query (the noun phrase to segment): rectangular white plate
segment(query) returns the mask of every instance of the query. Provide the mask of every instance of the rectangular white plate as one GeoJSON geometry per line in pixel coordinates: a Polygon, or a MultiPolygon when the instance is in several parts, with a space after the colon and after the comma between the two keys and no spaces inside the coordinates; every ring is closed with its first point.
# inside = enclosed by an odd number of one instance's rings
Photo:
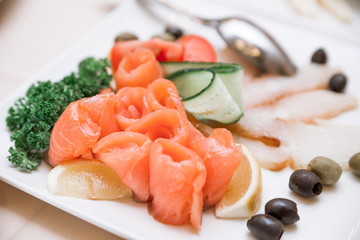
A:
{"type": "MultiPolygon", "coordinates": [[[[207,37],[219,52],[225,45],[213,30],[196,24],[178,15],[160,11],[160,15],[166,18],[166,22],[159,21],[135,1],[127,0],[77,43],[55,61],[2,102],[0,106],[0,118],[2,122],[0,132],[0,179],[38,198],[121,237],[135,239],[253,239],[246,227],[246,220],[233,220],[215,219],[212,208],[204,212],[201,232],[195,233],[190,226],[177,227],[162,224],[154,220],[147,212],[146,204],[139,204],[130,200],[108,201],[94,201],[51,195],[46,188],[46,180],[50,167],[43,163],[37,170],[30,173],[25,173],[13,168],[6,158],[8,149],[11,145],[9,138],[10,134],[4,122],[8,109],[17,98],[23,95],[30,84],[39,80],[58,80],[75,69],[80,60],[88,56],[105,57],[112,46],[115,35],[124,31],[132,31],[144,39],[162,31],[165,23],[175,23],[190,33],[194,33],[207,37]]],[[[294,225],[286,227],[283,239],[347,239],[352,229],[360,221],[360,210],[359,206],[360,198],[360,179],[355,177],[350,172],[344,172],[339,182],[333,188],[325,188],[323,193],[319,197],[312,199],[304,199],[292,193],[288,188],[288,179],[291,173],[290,168],[279,172],[262,171],[263,177],[263,201],[259,213],[263,213],[263,207],[268,200],[277,197],[284,197],[294,200],[298,205],[300,221],[294,225]]],[[[320,47],[324,47],[329,55],[329,64],[339,66],[343,68],[349,79],[347,94],[359,97],[360,86],[358,64],[360,60],[360,46],[347,44],[301,29],[297,29],[290,25],[276,23],[257,16],[252,16],[254,20],[269,31],[280,43],[299,66],[307,64],[313,51],[320,47]]],[[[236,10],[202,1],[191,2],[191,8],[198,9],[200,15],[214,17],[224,15],[236,15],[236,10]]],[[[345,114],[334,120],[350,124],[359,125],[360,111],[356,110],[345,114]]],[[[185,0],[182,4],[190,3],[185,0]]]]}

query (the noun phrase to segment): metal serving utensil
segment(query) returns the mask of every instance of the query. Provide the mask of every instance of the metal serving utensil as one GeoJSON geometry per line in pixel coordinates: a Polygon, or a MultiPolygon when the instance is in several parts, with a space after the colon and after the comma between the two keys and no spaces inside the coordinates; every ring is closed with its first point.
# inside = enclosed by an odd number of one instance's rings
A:
{"type": "Polygon", "coordinates": [[[201,24],[215,28],[225,42],[246,60],[257,67],[262,73],[267,73],[290,76],[296,73],[296,68],[279,44],[271,37],[272,36],[259,26],[252,22],[244,18],[238,17],[232,17],[217,19],[207,19],[193,15],[186,10],[163,0],[147,0],[147,2],[160,4],[165,7],[185,15],[201,24]]]}

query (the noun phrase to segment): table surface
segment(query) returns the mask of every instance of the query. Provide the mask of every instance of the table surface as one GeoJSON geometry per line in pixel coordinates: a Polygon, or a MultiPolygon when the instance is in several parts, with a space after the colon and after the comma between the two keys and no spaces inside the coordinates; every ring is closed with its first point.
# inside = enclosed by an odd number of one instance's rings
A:
{"type": "MultiPolygon", "coordinates": [[[[57,1],[35,0],[30,1],[22,0],[0,0],[0,100],[2,100],[26,80],[33,76],[75,42],[108,13],[120,4],[121,0],[79,0],[75,1],[67,0],[57,1]]],[[[50,205],[1,181],[0,182],[0,239],[29,239],[29,235],[33,239],[109,239],[120,239],[118,237],[50,205]]]]}

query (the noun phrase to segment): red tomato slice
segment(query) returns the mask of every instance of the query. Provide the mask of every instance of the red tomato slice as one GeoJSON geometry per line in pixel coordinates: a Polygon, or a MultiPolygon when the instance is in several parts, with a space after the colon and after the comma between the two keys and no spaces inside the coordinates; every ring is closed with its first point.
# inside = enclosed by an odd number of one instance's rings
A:
{"type": "Polygon", "coordinates": [[[182,61],[195,61],[212,62],[216,62],[216,54],[214,49],[210,43],[205,39],[199,36],[195,35],[185,35],[178,40],[178,42],[184,46],[184,51],[182,61]]]}

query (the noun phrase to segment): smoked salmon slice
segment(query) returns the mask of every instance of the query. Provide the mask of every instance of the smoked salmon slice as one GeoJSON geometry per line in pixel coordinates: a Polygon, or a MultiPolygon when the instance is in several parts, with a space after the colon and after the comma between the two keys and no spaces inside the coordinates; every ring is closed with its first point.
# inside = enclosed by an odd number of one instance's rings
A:
{"type": "Polygon", "coordinates": [[[186,115],[182,114],[178,111],[173,109],[165,109],[152,112],[142,117],[139,121],[128,127],[125,131],[132,132],[138,132],[147,135],[150,139],[154,141],[158,138],[163,138],[170,139],[174,141],[184,145],[188,145],[189,135],[189,124],[186,115]]]}
{"type": "Polygon", "coordinates": [[[172,108],[170,109],[175,109],[184,113],[185,111],[180,97],[176,88],[175,84],[169,80],[165,79],[157,79],[148,86],[147,91],[145,97],[149,107],[153,112],[158,110],[172,108]]]}
{"type": "Polygon", "coordinates": [[[155,54],[158,61],[170,61],[177,62],[182,60],[184,48],[182,44],[176,42],[168,41],[158,38],[152,38],[152,39],[145,41],[142,42],[140,46],[144,48],[146,48],[152,50],[154,54],[155,54]]]}
{"type": "Polygon", "coordinates": [[[112,64],[112,69],[114,73],[118,69],[119,64],[124,57],[133,51],[138,48],[146,48],[152,51],[155,55],[158,61],[181,61],[183,56],[183,50],[184,48],[182,44],[174,42],[168,41],[163,40],[158,38],[153,38],[148,40],[142,41],[138,40],[122,41],[118,41],[114,44],[112,50],[111,48],[110,56],[112,64]]]}
{"type": "Polygon", "coordinates": [[[119,90],[116,94],[115,115],[120,130],[125,130],[126,128],[139,121],[141,117],[142,117],[150,112],[145,96],[147,91],[144,87],[124,87],[119,90]]]}
{"type": "Polygon", "coordinates": [[[113,46],[110,52],[111,68],[112,66],[113,73],[116,72],[117,69],[119,64],[123,58],[135,49],[140,47],[141,41],[139,40],[130,40],[128,41],[117,41],[113,46]]]}
{"type": "Polygon", "coordinates": [[[55,124],[50,137],[50,145],[48,153],[48,158],[49,162],[52,166],[56,166],[62,162],[76,158],[80,158],[82,154],[84,154],[84,158],[91,159],[92,157],[91,147],[96,144],[97,141],[100,136],[101,129],[98,124],[93,122],[86,111],[82,106],[80,100],[70,104],[61,115],[55,124]]]}
{"type": "Polygon", "coordinates": [[[152,199],[148,208],[151,215],[157,220],[167,224],[180,225],[190,223],[198,230],[201,224],[203,204],[203,194],[202,189],[205,183],[206,173],[202,159],[193,151],[186,147],[173,141],[166,139],[157,139],[152,145],[150,153],[150,188],[152,199]]]}
{"type": "Polygon", "coordinates": [[[108,90],[104,90],[103,93],[71,103],[64,111],[55,124],[50,137],[50,146],[48,154],[49,163],[53,166],[55,166],[65,161],[77,158],[93,159],[91,148],[96,144],[97,140],[113,132],[119,131],[115,117],[115,94],[108,90]]]}
{"type": "Polygon", "coordinates": [[[156,59],[154,54],[151,50],[143,48],[138,48],[131,52],[122,59],[114,75],[114,77],[116,84],[116,89],[118,90],[123,87],[129,86],[134,87],[146,87],[152,82],[162,76],[162,69],[159,63],[156,59]]]}
{"type": "Polygon", "coordinates": [[[101,138],[109,134],[120,130],[116,121],[114,107],[115,109],[115,99],[116,101],[115,94],[109,89],[104,89],[101,94],[98,94],[92,97],[88,98],[84,98],[80,100],[80,103],[88,114],[92,121],[96,123],[100,126],[101,130],[100,138],[101,138]]]}
{"type": "Polygon", "coordinates": [[[206,178],[206,182],[203,189],[204,196],[204,207],[207,208],[212,206],[218,202],[224,195],[231,179],[241,160],[242,153],[241,148],[235,145],[231,132],[223,128],[216,128],[208,138],[205,137],[193,127],[189,129],[191,130],[190,148],[196,152],[204,161],[207,174],[206,178]]]}
{"type": "Polygon", "coordinates": [[[93,148],[93,152],[95,153],[95,157],[109,166],[114,169],[123,182],[132,189],[136,198],[140,201],[144,202],[148,201],[150,196],[149,185],[149,155],[152,142],[148,137],[142,134],[133,132],[116,132],[110,134],[98,141],[93,148]]]}

